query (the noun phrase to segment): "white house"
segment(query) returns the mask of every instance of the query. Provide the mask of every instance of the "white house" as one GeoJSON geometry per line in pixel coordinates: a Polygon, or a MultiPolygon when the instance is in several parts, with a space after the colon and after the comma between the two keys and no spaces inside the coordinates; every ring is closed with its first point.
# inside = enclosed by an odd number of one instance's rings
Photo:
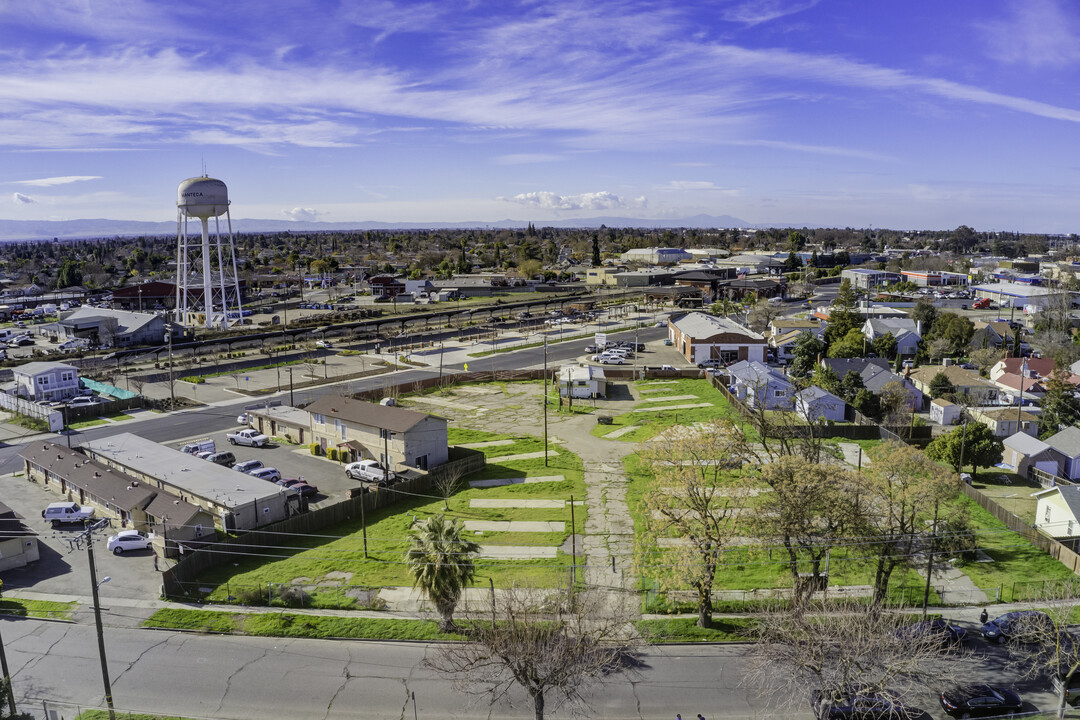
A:
{"type": "Polygon", "coordinates": [[[843,399],[817,386],[812,386],[796,394],[796,409],[799,415],[811,421],[823,420],[836,422],[843,422],[845,418],[846,403],[843,399]]]}
{"type": "Polygon", "coordinates": [[[669,337],[677,350],[690,362],[696,364],[711,360],[725,364],[740,361],[754,361],[762,363],[766,360],[767,343],[764,336],[753,331],[726,317],[720,317],[702,312],[692,312],[677,318],[669,319],[669,337]]]}
{"type": "Polygon", "coordinates": [[[79,388],[78,369],[72,365],[48,361],[29,362],[13,369],[15,384],[15,394],[33,401],[46,400],[67,400],[78,394],[79,388]]]}
{"type": "Polygon", "coordinates": [[[921,334],[919,326],[915,320],[904,318],[873,318],[865,321],[862,331],[868,342],[885,335],[891,333],[896,340],[898,353],[902,355],[915,355],[918,350],[918,344],[921,339],[921,334]]]}
{"type": "Polygon", "coordinates": [[[606,397],[606,378],[602,367],[590,365],[570,365],[561,367],[558,377],[558,388],[561,396],[583,399],[589,398],[606,397]]]}
{"type": "Polygon", "coordinates": [[[940,425],[950,426],[958,422],[960,415],[960,406],[941,398],[931,400],[929,415],[931,421],[940,425]]]}
{"type": "Polygon", "coordinates": [[[786,377],[758,361],[741,361],[727,368],[730,380],[731,390],[739,400],[754,408],[762,407],[768,410],[776,410],[791,411],[794,406],[795,387],[786,377]]]}
{"type": "Polygon", "coordinates": [[[1054,538],[1066,538],[1080,535],[1080,485],[1059,485],[1033,494],[1037,499],[1035,527],[1054,538]]]}

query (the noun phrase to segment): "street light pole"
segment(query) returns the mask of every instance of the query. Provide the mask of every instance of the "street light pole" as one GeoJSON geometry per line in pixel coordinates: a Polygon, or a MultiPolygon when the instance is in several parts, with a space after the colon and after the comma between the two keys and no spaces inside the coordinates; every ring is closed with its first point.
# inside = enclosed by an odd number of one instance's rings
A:
{"type": "Polygon", "coordinates": [[[169,381],[172,407],[175,408],[176,403],[175,392],[175,383],[173,375],[172,333],[170,329],[165,332],[165,339],[168,345],[169,361],[169,381]]]}

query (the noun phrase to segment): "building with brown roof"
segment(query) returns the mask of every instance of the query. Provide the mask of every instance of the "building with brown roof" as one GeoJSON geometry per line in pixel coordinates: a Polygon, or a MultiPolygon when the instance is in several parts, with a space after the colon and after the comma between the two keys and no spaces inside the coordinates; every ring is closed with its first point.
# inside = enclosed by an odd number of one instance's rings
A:
{"type": "Polygon", "coordinates": [[[20,453],[28,479],[58,494],[61,498],[95,507],[95,516],[117,520],[115,525],[152,532],[175,541],[205,541],[214,535],[214,516],[202,508],[168,492],[167,486],[157,487],[123,471],[92,459],[78,451],[46,441],[35,441],[28,444],[20,453]]]}
{"type": "Polygon", "coordinates": [[[375,459],[385,466],[389,463],[392,470],[401,465],[426,470],[439,466],[448,461],[447,421],[443,418],[408,409],[384,405],[333,395],[325,395],[304,408],[311,414],[311,432],[312,442],[318,443],[324,451],[333,448],[347,453],[352,460],[375,459]]]}
{"type": "Polygon", "coordinates": [[[954,387],[957,394],[969,396],[976,405],[991,405],[997,402],[1000,390],[994,383],[975,372],[967,370],[955,365],[925,365],[910,371],[908,378],[914,386],[928,397],[930,396],[930,384],[938,373],[943,373],[954,387]]]}

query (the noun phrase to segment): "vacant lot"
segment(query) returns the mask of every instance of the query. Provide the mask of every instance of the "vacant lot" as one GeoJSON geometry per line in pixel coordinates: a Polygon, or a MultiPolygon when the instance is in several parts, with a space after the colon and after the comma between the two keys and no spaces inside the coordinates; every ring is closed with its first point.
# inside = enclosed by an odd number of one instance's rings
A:
{"type": "Polygon", "coordinates": [[[633,384],[634,404],[629,411],[614,417],[612,425],[598,425],[592,432],[597,437],[615,436],[611,439],[629,442],[639,442],[648,440],[677,424],[684,425],[724,418],[739,422],[739,416],[724,396],[714,388],[707,379],[642,380],[633,384]]]}

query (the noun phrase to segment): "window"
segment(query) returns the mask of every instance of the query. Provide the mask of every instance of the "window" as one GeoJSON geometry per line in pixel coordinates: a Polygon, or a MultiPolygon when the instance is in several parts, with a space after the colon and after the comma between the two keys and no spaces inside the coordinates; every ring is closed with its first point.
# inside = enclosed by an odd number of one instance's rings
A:
{"type": "Polygon", "coordinates": [[[773,391],[774,397],[781,398],[786,396],[786,390],[784,389],[777,389],[773,391]]]}
{"type": "Polygon", "coordinates": [[[312,415],[314,423],[319,424],[325,424],[326,421],[324,416],[320,414],[314,413],[312,415]]]}
{"type": "Polygon", "coordinates": [[[195,535],[197,538],[202,536],[203,529],[201,524],[196,524],[195,527],[195,535]]]}
{"type": "Polygon", "coordinates": [[[62,372],[61,378],[63,382],[73,382],[73,373],[69,371],[62,372]]]}
{"type": "Polygon", "coordinates": [[[45,387],[49,385],[49,376],[41,376],[37,378],[37,384],[42,387],[45,387]]]}

